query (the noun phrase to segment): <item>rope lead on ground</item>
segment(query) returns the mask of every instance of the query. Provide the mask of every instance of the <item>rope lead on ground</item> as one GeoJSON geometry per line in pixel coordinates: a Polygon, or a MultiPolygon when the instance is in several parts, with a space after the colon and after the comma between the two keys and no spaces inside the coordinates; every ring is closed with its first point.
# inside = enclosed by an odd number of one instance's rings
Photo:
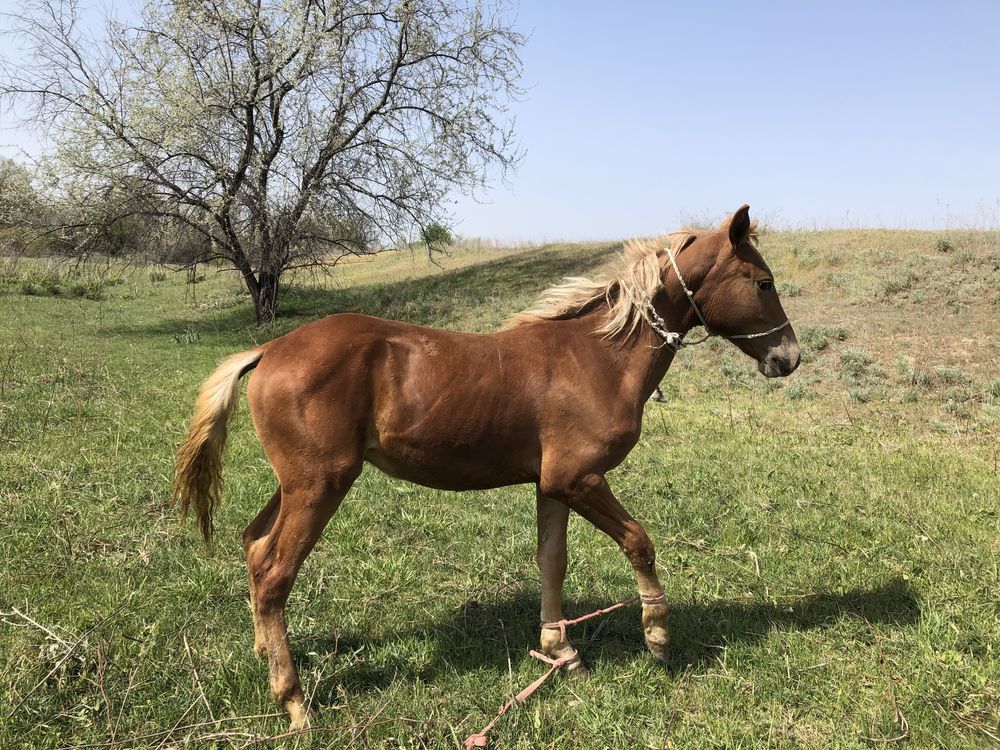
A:
{"type": "MultiPolygon", "coordinates": [[[[537,651],[532,650],[528,653],[533,657],[549,665],[549,670],[506,702],[500,709],[496,717],[479,732],[471,735],[463,742],[465,750],[488,747],[488,733],[505,713],[516,703],[521,704],[561,668],[580,660],[579,654],[574,650],[572,655],[556,659],[551,658],[537,651]]],[[[562,634],[562,640],[566,642],[565,633],[566,628],[598,616],[604,615],[640,600],[645,604],[660,603],[666,599],[662,594],[654,597],[645,597],[635,596],[574,619],[564,619],[554,622],[541,624],[543,628],[559,629],[562,634]]]]}

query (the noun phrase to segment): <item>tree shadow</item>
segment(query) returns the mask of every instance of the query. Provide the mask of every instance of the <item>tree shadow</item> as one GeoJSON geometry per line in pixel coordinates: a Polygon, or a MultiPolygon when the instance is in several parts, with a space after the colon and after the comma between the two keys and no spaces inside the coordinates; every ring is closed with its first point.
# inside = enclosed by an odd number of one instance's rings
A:
{"type": "Polygon", "coordinates": [[[263,339],[279,336],[311,320],[341,312],[353,312],[423,325],[448,326],[479,307],[500,308],[503,315],[518,311],[515,300],[526,295],[534,296],[564,276],[589,274],[605,263],[621,248],[618,244],[595,246],[553,245],[498,258],[484,257],[483,261],[461,268],[444,270],[415,278],[375,282],[331,288],[295,283],[283,287],[280,316],[271,329],[254,327],[252,308],[247,304],[219,310],[201,320],[169,318],[150,324],[106,328],[108,334],[174,335],[179,331],[222,332],[252,329],[263,339]]]}
{"type": "MultiPolygon", "coordinates": [[[[434,655],[427,666],[418,669],[402,655],[373,665],[362,659],[337,671],[329,680],[327,693],[335,682],[338,690],[356,694],[384,688],[398,679],[433,681],[440,675],[488,670],[507,672],[509,657],[518,660],[530,648],[538,648],[538,593],[524,590],[499,601],[486,603],[470,601],[450,617],[409,628],[380,640],[361,633],[341,633],[336,640],[321,637],[305,639],[294,647],[300,660],[308,663],[307,653],[348,653],[365,647],[375,650],[400,639],[428,640],[434,655]]],[[[849,617],[877,625],[911,626],[920,619],[920,601],[908,583],[897,577],[873,589],[858,588],[839,594],[817,593],[782,604],[739,601],[684,602],[671,605],[669,620],[671,643],[666,668],[673,674],[702,669],[714,662],[725,646],[761,643],[774,628],[792,631],[825,629],[849,617]]],[[[626,662],[645,655],[637,604],[572,628],[571,639],[589,665],[626,662]]],[[[567,600],[564,610],[569,617],[607,607],[607,602],[588,599],[567,600]]],[[[325,694],[322,685],[316,696],[325,694]]]]}

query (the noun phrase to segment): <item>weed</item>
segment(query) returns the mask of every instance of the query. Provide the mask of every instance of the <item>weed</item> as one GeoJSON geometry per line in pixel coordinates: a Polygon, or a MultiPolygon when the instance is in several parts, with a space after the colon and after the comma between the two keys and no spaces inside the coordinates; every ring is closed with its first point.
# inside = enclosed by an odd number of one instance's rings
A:
{"type": "Polygon", "coordinates": [[[904,271],[896,273],[881,282],[879,289],[881,296],[890,296],[911,289],[919,277],[913,270],[905,270],[904,271]]]}
{"type": "Polygon", "coordinates": [[[984,391],[984,396],[991,401],[1000,400],[1000,378],[996,379],[993,379],[988,382],[984,391]]]}
{"type": "Polygon", "coordinates": [[[970,377],[959,365],[949,366],[942,365],[934,367],[934,372],[944,383],[951,384],[963,384],[970,382],[970,377]]]}
{"type": "Polygon", "coordinates": [[[971,406],[967,400],[959,400],[949,399],[944,403],[943,408],[948,412],[961,419],[969,419],[972,415],[972,410],[971,406]]]}
{"type": "Polygon", "coordinates": [[[960,300],[953,297],[946,300],[947,307],[956,315],[962,314],[968,311],[968,306],[960,300]]]}
{"type": "Polygon", "coordinates": [[[148,276],[150,282],[156,284],[164,282],[167,278],[167,274],[164,270],[160,269],[150,269],[148,276]]]}
{"type": "Polygon", "coordinates": [[[845,371],[855,375],[859,375],[875,361],[870,354],[864,349],[859,347],[851,347],[843,350],[840,354],[841,362],[845,371]]]}
{"type": "Polygon", "coordinates": [[[69,291],[71,297],[84,298],[94,301],[98,301],[105,298],[104,285],[101,281],[95,280],[86,280],[75,282],[69,286],[69,291]]]}
{"type": "Polygon", "coordinates": [[[957,432],[954,424],[935,418],[930,418],[928,421],[928,426],[935,432],[951,434],[957,432]]]}
{"type": "Polygon", "coordinates": [[[193,344],[198,342],[201,337],[198,330],[191,328],[186,328],[183,332],[172,336],[173,343],[182,344],[193,344]]]}
{"type": "Polygon", "coordinates": [[[801,293],[802,289],[800,285],[794,282],[784,281],[786,282],[780,282],[777,286],[780,296],[785,297],[798,297],[801,293]]]}
{"type": "Polygon", "coordinates": [[[799,343],[814,352],[824,351],[833,341],[845,341],[848,337],[847,329],[840,325],[805,325],[798,333],[799,343]]]}
{"type": "Polygon", "coordinates": [[[938,238],[935,243],[935,251],[942,253],[950,253],[954,248],[951,242],[943,238],[938,238]]]}
{"type": "Polygon", "coordinates": [[[816,250],[809,248],[803,248],[799,246],[792,247],[792,255],[796,260],[800,268],[807,269],[811,269],[815,268],[820,264],[821,258],[819,254],[816,250]]]}
{"type": "Polygon", "coordinates": [[[903,355],[899,355],[896,361],[897,371],[902,381],[911,386],[925,390],[929,388],[933,385],[933,377],[930,372],[925,369],[916,367],[913,360],[903,355]]]}
{"type": "Polygon", "coordinates": [[[847,291],[853,289],[856,284],[854,277],[850,272],[828,272],[825,277],[825,282],[827,287],[834,290],[847,291]]]}
{"type": "Polygon", "coordinates": [[[811,399],[816,397],[816,393],[806,384],[799,382],[793,382],[785,388],[784,394],[789,400],[796,401],[811,399]]]}
{"type": "Polygon", "coordinates": [[[849,397],[856,403],[866,403],[872,400],[872,391],[870,388],[858,387],[853,387],[848,390],[849,397]]]}
{"type": "Polygon", "coordinates": [[[750,383],[751,377],[744,362],[738,360],[727,352],[721,364],[721,371],[724,377],[731,382],[735,383],[746,384],[750,383]]]}

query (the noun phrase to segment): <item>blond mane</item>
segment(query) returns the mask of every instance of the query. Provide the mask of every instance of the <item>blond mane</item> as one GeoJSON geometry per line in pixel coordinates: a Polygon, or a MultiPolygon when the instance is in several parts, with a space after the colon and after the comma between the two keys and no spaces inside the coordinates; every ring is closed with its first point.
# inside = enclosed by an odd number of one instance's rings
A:
{"type": "MultiPolygon", "coordinates": [[[[566,319],[579,316],[596,304],[603,302],[608,306],[607,320],[595,331],[607,338],[631,335],[643,320],[652,324],[650,316],[650,303],[655,295],[663,286],[663,267],[668,261],[668,252],[676,256],[707,231],[685,228],[658,239],[634,239],[625,243],[620,257],[621,267],[618,275],[607,281],[593,281],[584,277],[567,277],[559,284],[547,289],[531,307],[508,318],[503,328],[510,328],[533,321],[566,319]]],[[[748,235],[749,242],[756,248],[759,238],[758,222],[752,220],[748,235]]]]}
{"type": "Polygon", "coordinates": [[[662,287],[663,266],[667,262],[667,252],[678,253],[700,235],[695,230],[685,229],[668,235],[664,239],[637,239],[626,242],[620,257],[621,269],[616,276],[607,281],[595,281],[582,277],[566,277],[563,282],[544,291],[532,307],[509,318],[505,327],[509,328],[539,320],[556,320],[576,317],[599,302],[607,303],[608,311],[606,321],[595,331],[608,339],[623,335],[630,336],[644,319],[649,323],[649,303],[662,287]]]}

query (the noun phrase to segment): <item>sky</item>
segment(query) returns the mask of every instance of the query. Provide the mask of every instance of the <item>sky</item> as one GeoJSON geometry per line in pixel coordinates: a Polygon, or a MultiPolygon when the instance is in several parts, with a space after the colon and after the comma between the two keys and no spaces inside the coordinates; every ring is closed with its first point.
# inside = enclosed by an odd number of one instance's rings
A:
{"type": "MultiPolygon", "coordinates": [[[[525,95],[511,107],[524,157],[517,171],[476,199],[456,196],[450,210],[458,233],[510,242],[605,239],[662,233],[687,224],[719,220],[747,202],[756,217],[777,228],[884,227],[945,228],[1000,228],[1000,6],[997,0],[838,2],[608,2],[522,0],[516,11],[515,26],[530,37],[523,54],[525,95]]],[[[30,132],[0,129],[0,155],[31,142],[30,132]]],[[[11,9],[16,0],[0,0],[0,11],[11,9]]]]}
{"type": "Polygon", "coordinates": [[[527,94],[514,108],[525,157],[517,173],[478,202],[462,199],[454,207],[461,233],[513,240],[600,239],[656,234],[690,223],[717,220],[748,202],[753,215],[780,228],[1000,226],[1000,3],[995,0],[838,2],[547,2],[521,2],[517,24],[532,37],[523,54],[527,94]]]}

